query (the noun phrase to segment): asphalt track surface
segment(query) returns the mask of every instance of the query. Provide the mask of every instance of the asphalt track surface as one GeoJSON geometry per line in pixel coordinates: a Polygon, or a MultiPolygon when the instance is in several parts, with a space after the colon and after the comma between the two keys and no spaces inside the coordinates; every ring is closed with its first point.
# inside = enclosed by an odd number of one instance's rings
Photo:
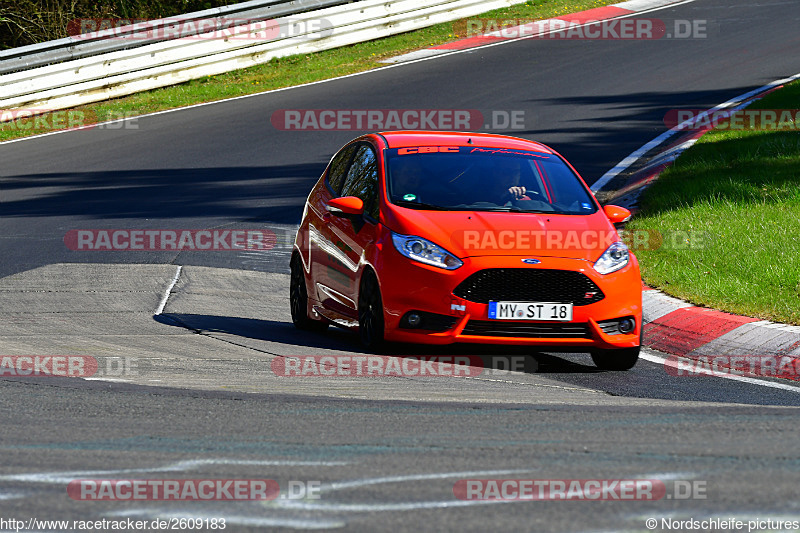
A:
{"type": "MultiPolygon", "coordinates": [[[[79,353],[137,359],[139,372],[104,380],[4,377],[0,383],[3,461],[0,470],[0,517],[90,520],[129,517],[226,517],[231,531],[251,528],[397,530],[644,531],[646,518],[798,518],[798,390],[713,378],[670,377],[653,353],[628,373],[596,372],[585,354],[534,354],[530,371],[473,379],[278,380],[270,371],[270,362],[284,355],[361,353],[354,335],[341,331],[302,336],[288,323],[287,248],[264,253],[72,252],[64,246],[63,235],[71,229],[104,228],[171,229],[291,227],[298,222],[305,197],[333,152],[359,132],[283,132],[270,125],[271,114],[278,109],[463,109],[525,111],[525,129],[504,132],[545,142],[564,154],[590,183],[664,129],[663,116],[674,108],[704,109],[800,70],[800,12],[795,1],[697,1],[647,14],[650,18],[709,21],[707,38],[648,41],[527,40],[469,51],[309,86],[141,118],[136,129],[90,129],[0,145],[0,355],[79,353]],[[255,478],[321,482],[321,498],[268,502],[80,502],[66,496],[66,483],[79,479],[255,478]],[[467,479],[659,479],[673,498],[649,502],[465,502],[453,497],[454,482],[467,479]],[[678,499],[673,480],[699,482],[706,487],[705,498],[678,499]],[[153,316],[178,264],[185,269],[162,315],[153,316]]],[[[445,353],[504,354],[525,352],[457,347],[445,353]]],[[[431,353],[410,346],[407,353],[431,353]]]]}

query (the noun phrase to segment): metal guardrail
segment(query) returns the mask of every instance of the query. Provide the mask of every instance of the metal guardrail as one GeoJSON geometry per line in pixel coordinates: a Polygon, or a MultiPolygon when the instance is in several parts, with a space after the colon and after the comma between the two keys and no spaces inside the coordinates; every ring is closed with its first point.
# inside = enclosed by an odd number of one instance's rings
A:
{"type": "Polygon", "coordinates": [[[432,4],[424,0],[363,0],[356,2],[297,13],[290,18],[284,17],[236,27],[234,36],[207,38],[211,33],[162,41],[8,74],[0,75],[0,109],[25,109],[50,110],[63,109],[187,81],[267,62],[274,58],[298,54],[311,53],[404,32],[479,14],[490,10],[524,2],[524,0],[438,0],[432,4]]]}
{"type": "Polygon", "coordinates": [[[116,51],[130,49],[161,41],[187,37],[198,34],[197,30],[191,31],[189,23],[202,21],[211,23],[215,31],[229,28],[251,21],[273,19],[326,7],[349,3],[354,0],[252,0],[250,1],[132,25],[116,28],[111,36],[108,32],[95,36],[71,36],[66,38],[0,51],[0,75],[66,61],[73,60],[116,51]],[[136,38],[123,39],[147,31],[163,33],[163,29],[176,24],[180,26],[181,32],[167,38],[140,39],[136,38]]]}

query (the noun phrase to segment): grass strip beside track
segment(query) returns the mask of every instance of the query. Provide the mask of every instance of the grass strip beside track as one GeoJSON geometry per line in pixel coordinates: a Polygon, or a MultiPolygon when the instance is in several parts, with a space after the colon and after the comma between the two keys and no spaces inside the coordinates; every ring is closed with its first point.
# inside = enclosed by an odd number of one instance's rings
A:
{"type": "MultiPolygon", "coordinates": [[[[737,314],[800,325],[800,123],[778,123],[774,129],[716,129],[707,133],[692,147],[680,156],[642,196],[640,212],[628,226],[630,230],[657,230],[668,244],[655,249],[637,250],[644,281],[649,285],[696,304],[737,314]],[[686,236],[681,247],[670,236],[686,236]]],[[[770,94],[746,109],[791,110],[794,116],[800,100],[800,82],[795,82],[770,94]]]]}
{"type": "MultiPolygon", "coordinates": [[[[312,82],[383,67],[381,60],[412,51],[457,40],[466,37],[466,24],[463,19],[406,33],[312,54],[291,56],[272,60],[267,63],[214,76],[206,77],[173,86],[147,91],[116,99],[75,108],[96,123],[255,93],[312,82]]],[[[531,0],[523,4],[488,12],[468,19],[494,19],[500,23],[513,19],[523,22],[549,18],[612,4],[619,0],[531,0]]],[[[67,127],[68,123],[63,112],[56,122],[61,122],[58,128],[46,113],[38,125],[32,120],[25,120],[26,128],[17,127],[14,123],[0,123],[0,141],[49,132],[67,127]]]]}

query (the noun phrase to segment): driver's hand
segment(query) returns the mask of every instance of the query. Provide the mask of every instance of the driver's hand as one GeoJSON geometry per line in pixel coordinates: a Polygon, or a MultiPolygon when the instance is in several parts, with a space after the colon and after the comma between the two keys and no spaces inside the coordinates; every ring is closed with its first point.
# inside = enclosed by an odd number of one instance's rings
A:
{"type": "Polygon", "coordinates": [[[508,190],[513,197],[518,200],[526,195],[526,188],[523,186],[511,186],[508,190]]]}

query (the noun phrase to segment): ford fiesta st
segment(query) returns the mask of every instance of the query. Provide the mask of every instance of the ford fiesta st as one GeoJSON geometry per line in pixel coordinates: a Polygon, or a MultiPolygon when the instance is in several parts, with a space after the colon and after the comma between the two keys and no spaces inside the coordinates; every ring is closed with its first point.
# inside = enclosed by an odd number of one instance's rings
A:
{"type": "Polygon", "coordinates": [[[299,329],[324,329],[329,323],[358,330],[365,347],[375,349],[385,341],[439,344],[458,342],[527,345],[546,351],[590,352],[599,368],[621,370],[632,368],[639,357],[642,316],[641,279],[637,260],[620,238],[614,226],[628,220],[631,212],[616,206],[601,207],[576,171],[563,157],[544,144],[507,136],[474,133],[397,131],[369,134],[353,140],[336,153],[308,197],[291,258],[290,304],[293,322],[299,329]]]}

